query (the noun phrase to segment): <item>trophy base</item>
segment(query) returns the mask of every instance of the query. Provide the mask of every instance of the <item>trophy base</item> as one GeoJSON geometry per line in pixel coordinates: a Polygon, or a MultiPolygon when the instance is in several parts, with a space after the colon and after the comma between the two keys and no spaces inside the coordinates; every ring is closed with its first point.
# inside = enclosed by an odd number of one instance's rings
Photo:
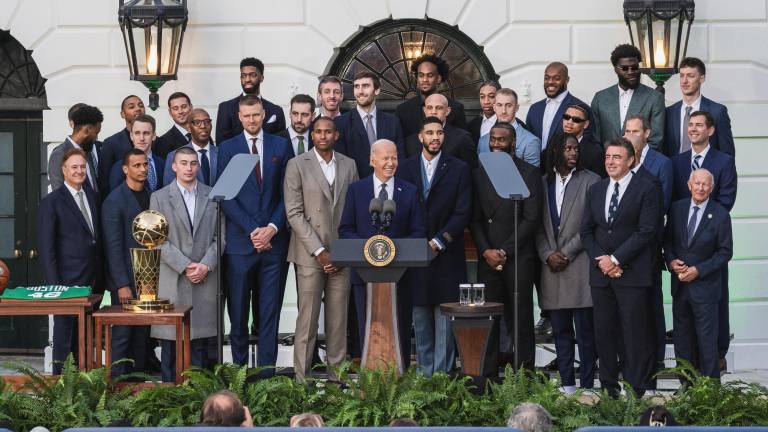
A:
{"type": "Polygon", "coordinates": [[[124,310],[137,313],[153,313],[166,311],[172,309],[174,305],[167,299],[158,299],[154,300],[131,300],[123,305],[124,310]]]}

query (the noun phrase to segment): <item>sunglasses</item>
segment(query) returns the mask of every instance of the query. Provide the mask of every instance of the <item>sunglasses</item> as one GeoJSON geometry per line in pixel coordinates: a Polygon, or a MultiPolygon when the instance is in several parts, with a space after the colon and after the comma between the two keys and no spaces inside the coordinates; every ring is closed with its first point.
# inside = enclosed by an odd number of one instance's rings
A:
{"type": "Polygon", "coordinates": [[[566,114],[563,114],[562,118],[567,121],[571,121],[577,124],[578,124],[582,123],[586,121],[586,119],[566,114]]]}
{"type": "Polygon", "coordinates": [[[637,71],[641,68],[638,66],[617,66],[617,68],[624,72],[633,71],[637,71]]]}

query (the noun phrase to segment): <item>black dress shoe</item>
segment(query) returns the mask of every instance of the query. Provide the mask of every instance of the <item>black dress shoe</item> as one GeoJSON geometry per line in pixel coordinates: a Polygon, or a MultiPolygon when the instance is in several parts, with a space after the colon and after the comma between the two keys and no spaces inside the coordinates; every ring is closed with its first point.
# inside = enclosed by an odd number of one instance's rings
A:
{"type": "Polygon", "coordinates": [[[721,358],[720,360],[719,358],[719,366],[720,374],[722,375],[727,373],[728,371],[728,367],[727,362],[725,358],[721,358]]]}
{"type": "Polygon", "coordinates": [[[552,330],[551,323],[549,319],[545,317],[541,317],[534,327],[536,334],[541,335],[552,335],[552,330]]]}
{"type": "Polygon", "coordinates": [[[558,371],[559,369],[557,362],[556,358],[544,366],[542,368],[543,371],[558,371]]]}

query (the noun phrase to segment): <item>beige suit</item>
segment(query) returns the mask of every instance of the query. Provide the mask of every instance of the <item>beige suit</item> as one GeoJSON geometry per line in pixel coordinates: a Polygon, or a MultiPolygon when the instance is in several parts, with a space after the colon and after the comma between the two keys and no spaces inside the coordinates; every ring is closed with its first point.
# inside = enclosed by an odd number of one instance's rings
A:
{"type": "Polygon", "coordinates": [[[335,179],[332,187],[328,182],[317,159],[317,153],[313,149],[290,160],[287,165],[284,183],[284,199],[287,217],[292,230],[287,260],[296,264],[298,296],[298,312],[294,348],[294,367],[297,380],[302,380],[311,367],[312,352],[317,337],[320,303],[325,297],[325,324],[328,365],[337,366],[346,358],[346,343],[347,309],[349,294],[349,269],[343,269],[333,276],[327,276],[312,254],[322,247],[329,251],[331,241],[338,238],[338,229],[348,186],[358,179],[355,161],[335,151],[336,168],[335,179]]]}

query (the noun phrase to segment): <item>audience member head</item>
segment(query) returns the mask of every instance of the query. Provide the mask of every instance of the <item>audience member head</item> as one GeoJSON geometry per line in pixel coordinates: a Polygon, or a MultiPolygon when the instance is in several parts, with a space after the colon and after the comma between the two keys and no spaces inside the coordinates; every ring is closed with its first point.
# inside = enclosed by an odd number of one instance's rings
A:
{"type": "Polygon", "coordinates": [[[131,189],[139,191],[143,190],[145,180],[146,182],[148,171],[148,158],[145,152],[137,148],[130,148],[125,154],[123,158],[122,170],[126,178],[126,182],[131,189]]]}
{"type": "Polygon", "coordinates": [[[574,169],[581,169],[580,146],[577,136],[557,131],[550,140],[546,150],[546,154],[545,169],[548,175],[554,175],[554,170],[563,175],[566,175],[574,169]]]}
{"type": "Polygon", "coordinates": [[[481,84],[479,92],[479,100],[483,115],[488,118],[494,115],[494,104],[496,92],[502,88],[499,83],[495,81],[487,81],[481,84]]]}
{"type": "Polygon", "coordinates": [[[155,133],[156,124],[155,120],[151,115],[143,114],[136,117],[131,127],[130,136],[134,147],[144,151],[148,156],[151,152],[151,148],[156,136],[155,133]]]}
{"type": "Polygon", "coordinates": [[[196,182],[197,176],[200,166],[197,152],[193,149],[187,146],[178,148],[174,153],[174,156],[171,167],[174,172],[179,183],[186,187],[190,187],[196,182]]]}
{"type": "Polygon", "coordinates": [[[699,96],[702,84],[705,82],[706,76],[706,67],[701,59],[694,57],[686,57],[680,62],[679,71],[680,87],[683,95],[690,97],[694,100],[699,96]]]}
{"type": "Polygon", "coordinates": [[[634,166],[636,155],[633,147],[630,141],[623,137],[618,137],[605,143],[605,165],[606,171],[611,178],[617,181],[623,178],[630,170],[634,166]]]}
{"type": "Polygon", "coordinates": [[[696,204],[700,204],[708,199],[714,187],[714,176],[710,171],[704,168],[699,168],[692,171],[687,184],[693,200],[696,204]]]}
{"type": "Polygon", "coordinates": [[[290,105],[290,110],[289,114],[292,128],[296,133],[301,134],[305,133],[311,126],[315,108],[315,100],[307,94],[297,94],[291,98],[290,105]]]}
{"type": "Polygon", "coordinates": [[[356,74],[353,81],[353,91],[356,102],[359,107],[366,109],[372,106],[380,92],[380,80],[374,73],[367,71],[361,71],[356,74]]]}
{"type": "Polygon", "coordinates": [[[658,405],[647,408],[640,416],[639,426],[665,427],[666,426],[679,426],[670,412],[663,406],[658,405]]]}
{"type": "Polygon", "coordinates": [[[641,61],[641,53],[637,48],[629,44],[620,44],[611,52],[611,62],[614,67],[614,70],[618,78],[619,84],[623,89],[636,89],[640,84],[640,76],[639,65],[641,61]]]}
{"type": "Polygon", "coordinates": [[[691,113],[687,131],[692,147],[696,147],[702,150],[708,145],[709,139],[715,132],[714,119],[711,114],[705,111],[696,111],[691,113]]]}
{"type": "Polygon", "coordinates": [[[423,147],[425,157],[430,158],[436,156],[440,153],[444,140],[443,122],[444,120],[434,116],[429,116],[424,119],[418,135],[423,147]]]}
{"type": "Polygon", "coordinates": [[[448,80],[450,70],[447,62],[443,59],[433,54],[424,54],[415,59],[411,66],[411,71],[416,79],[417,88],[422,95],[426,96],[436,92],[441,83],[448,80]]]}
{"type": "Polygon", "coordinates": [[[201,424],[208,426],[215,426],[232,427],[245,426],[252,427],[253,423],[248,408],[243,406],[237,395],[227,390],[223,390],[210,395],[203,404],[201,415],[201,424]]]}
{"type": "Polygon", "coordinates": [[[126,126],[129,130],[131,125],[137,116],[145,114],[145,107],[143,102],[138,96],[134,95],[129,95],[122,100],[121,107],[121,111],[120,116],[125,120],[126,126]]]}
{"type": "Polygon", "coordinates": [[[370,164],[373,168],[376,176],[380,181],[385,182],[395,176],[398,164],[397,149],[395,143],[386,139],[380,139],[371,144],[370,164]]]}
{"type": "Polygon", "coordinates": [[[191,111],[189,118],[189,129],[193,143],[201,147],[205,147],[210,143],[212,127],[213,126],[211,118],[205,109],[196,108],[191,111]]]}
{"type": "Polygon", "coordinates": [[[62,160],[62,168],[64,182],[77,190],[79,190],[82,185],[85,181],[87,176],[87,159],[86,154],[83,150],[72,148],[64,153],[62,160]]]}
{"type": "Polygon", "coordinates": [[[650,124],[646,118],[639,114],[634,114],[626,117],[624,125],[624,138],[627,138],[632,144],[637,156],[636,163],[639,163],[641,155],[647,145],[648,139],[651,133],[650,124]]]}
{"type": "Polygon", "coordinates": [[[589,126],[590,118],[590,113],[588,107],[582,104],[575,104],[567,107],[562,118],[562,122],[563,131],[581,138],[585,129],[589,126]]]}
{"type": "Polygon", "coordinates": [[[75,103],[75,104],[71,106],[68,110],[67,117],[68,117],[70,129],[74,128],[74,125],[72,117],[73,113],[77,110],[82,107],[87,106],[87,104],[83,103],[75,103]]]}
{"type": "Polygon", "coordinates": [[[261,130],[264,120],[265,114],[262,102],[257,96],[251,94],[241,97],[239,104],[239,113],[238,115],[245,131],[252,136],[256,136],[261,130]]]}
{"type": "Polygon", "coordinates": [[[497,121],[511,124],[515,121],[515,117],[519,107],[517,94],[514,90],[507,88],[501,88],[496,93],[494,103],[494,111],[497,117],[497,121]]]}
{"type": "Polygon", "coordinates": [[[190,114],[193,108],[191,101],[188,95],[182,92],[173,92],[168,99],[168,108],[169,114],[175,123],[180,126],[187,128],[190,114]]]}
{"type": "Polygon", "coordinates": [[[388,425],[390,427],[419,427],[420,425],[414,420],[410,418],[396,418],[391,421],[388,425]]]}
{"type": "Polygon", "coordinates": [[[343,89],[341,81],[338,77],[331,75],[320,77],[318,87],[318,93],[317,97],[325,114],[334,114],[338,112],[340,108],[340,104],[343,99],[343,89]]]}
{"type": "Polygon", "coordinates": [[[245,95],[253,95],[258,96],[260,93],[260,86],[264,78],[264,65],[261,60],[253,57],[246,57],[240,61],[240,81],[242,90],[245,95]]]}
{"type": "Polygon", "coordinates": [[[98,138],[98,134],[100,133],[103,120],[103,114],[98,108],[84,104],[70,114],[69,119],[73,129],[72,138],[79,145],[88,153],[91,149],[93,144],[98,138]]]}
{"type": "Polygon", "coordinates": [[[506,152],[513,156],[515,155],[516,145],[516,131],[512,125],[508,123],[497,122],[491,129],[489,133],[489,147],[492,152],[506,152]]]}
{"type": "Polygon", "coordinates": [[[298,414],[291,417],[289,421],[289,427],[293,428],[298,427],[323,427],[325,426],[324,422],[322,418],[319,414],[315,413],[308,412],[306,413],[298,414]]]}
{"type": "Polygon", "coordinates": [[[552,422],[550,414],[541,405],[534,403],[522,403],[514,408],[507,422],[507,427],[516,428],[526,432],[549,432],[552,427],[552,422]]]}
{"type": "Polygon", "coordinates": [[[544,89],[545,93],[548,98],[554,98],[566,91],[569,80],[569,74],[568,67],[564,64],[560,62],[552,62],[545,68],[544,79],[544,89]]]}
{"type": "Polygon", "coordinates": [[[336,142],[338,140],[339,134],[336,128],[334,121],[329,117],[322,116],[314,122],[311,134],[314,148],[320,153],[333,150],[336,142]]]}
{"type": "Polygon", "coordinates": [[[451,111],[447,97],[439,93],[434,93],[424,99],[424,105],[423,110],[425,117],[435,117],[439,119],[444,123],[451,111]]]}

